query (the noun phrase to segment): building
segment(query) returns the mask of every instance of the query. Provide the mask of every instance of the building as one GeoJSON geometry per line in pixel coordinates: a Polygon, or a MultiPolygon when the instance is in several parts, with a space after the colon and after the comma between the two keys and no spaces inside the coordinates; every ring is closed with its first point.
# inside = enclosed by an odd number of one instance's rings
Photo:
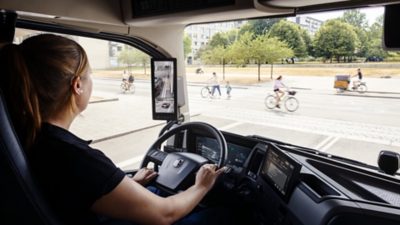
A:
{"type": "Polygon", "coordinates": [[[299,16],[295,17],[287,18],[289,19],[287,20],[295,23],[299,25],[304,29],[309,32],[310,35],[312,36],[316,35],[315,34],[323,24],[323,21],[307,16],[299,16]]]}
{"type": "Polygon", "coordinates": [[[191,53],[188,54],[188,61],[187,59],[188,64],[192,64],[195,59],[196,54],[199,50],[200,48],[204,46],[209,42],[213,35],[219,32],[225,32],[236,28],[240,28],[241,26],[247,22],[248,21],[234,21],[230,22],[216,23],[208,24],[204,24],[188,26],[185,30],[186,34],[191,38],[192,42],[191,49],[191,53]]]}

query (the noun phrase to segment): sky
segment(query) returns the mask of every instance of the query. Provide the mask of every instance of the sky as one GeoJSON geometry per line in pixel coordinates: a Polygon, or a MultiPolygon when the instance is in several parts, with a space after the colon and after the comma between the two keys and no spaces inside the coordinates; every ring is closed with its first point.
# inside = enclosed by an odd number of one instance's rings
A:
{"type": "MultiPolygon", "coordinates": [[[[366,14],[366,15],[368,22],[369,25],[373,24],[378,16],[383,15],[384,11],[384,8],[382,7],[375,7],[371,8],[364,8],[360,9],[361,12],[366,14]]],[[[336,18],[342,16],[344,11],[342,10],[338,11],[335,11],[323,13],[303,14],[323,21],[330,19],[336,18]]]]}

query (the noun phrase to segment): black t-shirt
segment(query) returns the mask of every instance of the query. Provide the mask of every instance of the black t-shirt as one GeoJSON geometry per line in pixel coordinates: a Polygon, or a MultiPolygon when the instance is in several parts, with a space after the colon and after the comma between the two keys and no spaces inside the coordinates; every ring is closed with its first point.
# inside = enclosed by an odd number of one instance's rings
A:
{"type": "Polygon", "coordinates": [[[125,175],[125,173],[114,165],[112,161],[108,158],[99,150],[93,149],[89,146],[89,142],[81,139],[64,129],[50,124],[44,123],[36,143],[29,153],[29,160],[31,164],[33,172],[43,193],[60,219],[67,224],[84,225],[99,224],[97,215],[90,211],[90,208],[97,199],[110,192],[121,182],[125,175]]]}

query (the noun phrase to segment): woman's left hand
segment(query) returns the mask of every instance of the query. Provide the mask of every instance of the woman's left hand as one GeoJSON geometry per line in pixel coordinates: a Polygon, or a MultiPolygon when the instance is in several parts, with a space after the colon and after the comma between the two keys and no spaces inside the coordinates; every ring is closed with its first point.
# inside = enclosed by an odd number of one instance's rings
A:
{"type": "Polygon", "coordinates": [[[140,184],[144,186],[145,185],[152,180],[157,176],[157,174],[154,170],[144,167],[137,171],[135,175],[134,175],[132,179],[140,184]]]}

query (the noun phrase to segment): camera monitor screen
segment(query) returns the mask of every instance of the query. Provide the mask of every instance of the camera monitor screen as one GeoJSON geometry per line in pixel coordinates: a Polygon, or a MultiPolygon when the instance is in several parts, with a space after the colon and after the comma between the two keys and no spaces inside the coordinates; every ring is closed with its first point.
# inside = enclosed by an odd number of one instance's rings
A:
{"type": "Polygon", "coordinates": [[[158,120],[177,120],[177,75],[176,60],[175,58],[167,59],[156,59],[152,58],[151,61],[151,75],[152,97],[152,105],[153,119],[158,120]]]}
{"type": "Polygon", "coordinates": [[[272,145],[267,149],[267,151],[261,173],[262,176],[278,193],[287,200],[299,176],[301,165],[293,159],[288,155],[276,147],[272,145]]]}

